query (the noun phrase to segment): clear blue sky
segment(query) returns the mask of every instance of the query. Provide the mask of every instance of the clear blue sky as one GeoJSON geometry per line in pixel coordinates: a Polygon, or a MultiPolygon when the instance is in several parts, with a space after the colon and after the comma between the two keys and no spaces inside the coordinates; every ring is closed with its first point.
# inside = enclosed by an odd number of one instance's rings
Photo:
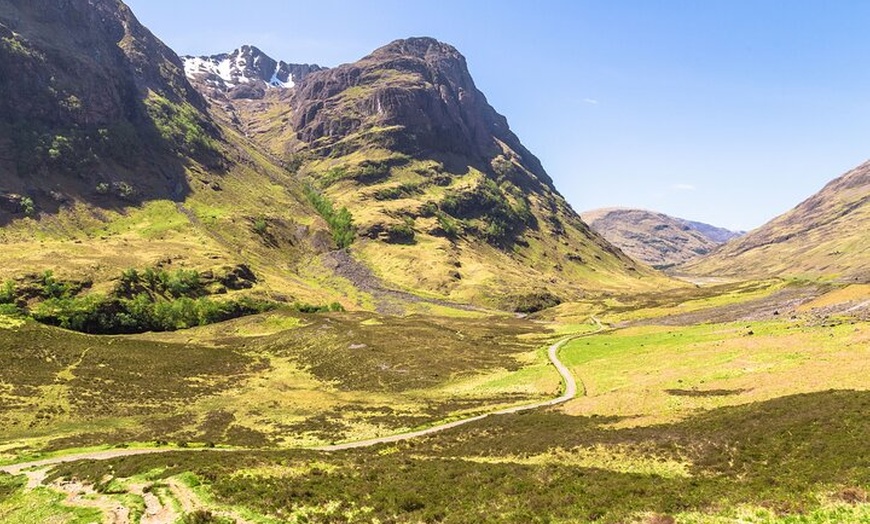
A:
{"type": "Polygon", "coordinates": [[[126,0],[143,23],[180,54],[217,54],[250,43],[280,60],[333,66],[354,60],[397,38],[429,35],[454,45],[466,56],[476,83],[528,148],[538,155],[562,193],[577,211],[606,206],[642,207],[730,228],[751,229],[796,205],[830,180],[870,157],[870,2],[851,0],[828,2],[796,0],[613,0],[402,1],[172,0],[126,0]]]}

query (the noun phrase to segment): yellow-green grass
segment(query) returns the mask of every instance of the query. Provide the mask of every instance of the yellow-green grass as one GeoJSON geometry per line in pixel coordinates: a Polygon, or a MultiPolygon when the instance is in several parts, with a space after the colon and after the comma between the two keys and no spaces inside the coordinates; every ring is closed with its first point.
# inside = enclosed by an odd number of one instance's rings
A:
{"type": "Polygon", "coordinates": [[[755,516],[762,522],[801,522],[819,524],[839,518],[844,522],[860,522],[869,505],[861,502],[870,486],[865,448],[870,427],[866,418],[870,392],[838,391],[789,396],[742,406],[718,408],[675,422],[646,427],[613,429],[610,417],[570,416],[555,410],[486,418],[466,426],[415,440],[339,453],[318,453],[307,451],[166,454],[62,465],[54,475],[74,475],[97,482],[108,474],[123,478],[151,471],[166,477],[194,471],[199,492],[212,503],[251,511],[283,522],[309,510],[325,521],[324,509],[354,512],[347,522],[370,522],[374,519],[393,522],[633,522],[734,522],[733,518],[755,516]]]}
{"type": "Polygon", "coordinates": [[[585,386],[587,394],[565,405],[566,413],[620,417],[619,426],[644,425],[680,420],[702,410],[761,401],[792,394],[823,391],[832,387],[863,390],[870,389],[870,323],[850,322],[824,327],[808,325],[802,320],[701,325],[684,327],[649,326],[629,328],[587,337],[567,344],[562,352],[563,359],[585,386]]]}
{"type": "Polygon", "coordinates": [[[783,280],[768,280],[764,281],[754,281],[716,286],[708,289],[700,288],[676,290],[668,293],[652,293],[645,295],[627,295],[604,300],[605,312],[602,317],[606,322],[623,322],[654,318],[720,308],[766,298],[787,287],[789,283],[783,280]]]}
{"type": "Polygon", "coordinates": [[[547,363],[544,349],[547,339],[545,326],[511,318],[412,317],[397,318],[355,314],[306,315],[279,311],[179,332],[125,336],[89,336],[27,322],[4,329],[0,344],[0,406],[2,458],[11,461],[61,449],[158,441],[261,447],[294,447],[375,437],[428,426],[442,420],[555,396],[559,389],[559,376],[547,363]]]}

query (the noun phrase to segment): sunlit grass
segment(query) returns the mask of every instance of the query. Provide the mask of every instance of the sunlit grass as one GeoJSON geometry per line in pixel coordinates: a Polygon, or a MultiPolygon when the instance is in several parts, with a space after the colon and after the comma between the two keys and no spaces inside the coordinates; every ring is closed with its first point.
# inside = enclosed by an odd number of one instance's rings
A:
{"type": "Polygon", "coordinates": [[[870,372],[870,326],[866,323],[846,323],[831,327],[808,326],[798,321],[772,321],[675,327],[653,326],[630,328],[579,339],[566,345],[562,352],[563,358],[586,387],[587,395],[569,403],[566,410],[570,413],[629,416],[622,424],[646,424],[677,420],[698,411],[774,398],[778,396],[824,390],[834,385],[839,388],[868,389],[870,372]]]}

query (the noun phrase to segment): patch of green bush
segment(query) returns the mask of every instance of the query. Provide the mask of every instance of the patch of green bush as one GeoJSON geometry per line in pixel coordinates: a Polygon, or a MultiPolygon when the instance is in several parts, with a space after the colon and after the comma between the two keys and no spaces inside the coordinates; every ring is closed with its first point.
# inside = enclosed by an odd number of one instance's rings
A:
{"type": "Polygon", "coordinates": [[[183,297],[170,300],[155,298],[144,292],[129,299],[92,295],[81,297],[50,299],[40,303],[31,310],[30,314],[36,321],[76,331],[94,334],[125,334],[152,331],[171,331],[214,323],[274,309],[276,304],[266,301],[252,299],[247,297],[234,300],[218,301],[205,297],[195,298],[183,297]]]}
{"type": "Polygon", "coordinates": [[[361,164],[353,174],[353,178],[357,181],[364,184],[370,184],[387,178],[390,174],[390,162],[386,161],[368,161],[361,164]]]}
{"type": "Polygon", "coordinates": [[[0,473],[0,503],[11,497],[25,486],[26,482],[24,476],[15,476],[4,473],[0,473]]]}
{"type": "Polygon", "coordinates": [[[175,299],[184,297],[193,298],[204,296],[206,292],[204,283],[198,271],[181,269],[173,271],[168,271],[161,269],[147,268],[141,272],[136,269],[125,270],[120,276],[114,292],[115,296],[130,298],[144,293],[153,298],[160,297],[175,299]]]}
{"type": "Polygon", "coordinates": [[[346,168],[339,166],[330,169],[319,178],[319,183],[321,187],[326,188],[341,180],[348,178],[350,176],[346,168]]]}
{"type": "Polygon", "coordinates": [[[296,174],[303,165],[311,158],[310,154],[303,152],[295,153],[288,154],[285,158],[285,168],[288,172],[292,174],[296,174]]]}
{"type": "Polygon", "coordinates": [[[481,219],[486,225],[479,233],[484,239],[493,244],[506,244],[525,227],[533,223],[534,218],[524,197],[520,192],[514,195],[519,189],[507,182],[504,183],[505,189],[493,180],[486,178],[474,190],[450,193],[440,202],[440,209],[452,216],[461,219],[481,219]]]}
{"type": "Polygon", "coordinates": [[[17,305],[9,303],[0,303],[0,316],[13,317],[19,317],[24,315],[24,313],[17,305]]]}
{"type": "Polygon", "coordinates": [[[253,228],[254,232],[261,236],[266,235],[268,228],[268,223],[265,217],[260,216],[255,219],[253,224],[253,228]]]}
{"type": "Polygon", "coordinates": [[[38,282],[42,287],[42,298],[54,299],[65,298],[77,293],[80,289],[74,289],[71,283],[62,281],[56,278],[51,270],[46,270],[40,277],[38,282]]]}
{"type": "Polygon", "coordinates": [[[415,239],[414,222],[410,217],[405,217],[402,223],[388,225],[387,232],[391,242],[398,243],[414,243],[415,239]]]}
{"type": "Polygon", "coordinates": [[[206,123],[198,111],[188,103],[177,104],[152,92],[145,102],[147,111],[164,141],[174,150],[196,156],[215,152],[216,148],[214,141],[206,130],[206,123]]]}
{"type": "Polygon", "coordinates": [[[532,313],[557,306],[563,302],[560,298],[547,291],[536,291],[508,298],[506,306],[513,311],[520,313],[532,313]]]}
{"type": "Polygon", "coordinates": [[[290,307],[291,310],[302,313],[315,313],[338,312],[342,312],[346,310],[340,303],[334,302],[328,305],[314,305],[306,303],[294,302],[290,307]]]}
{"type": "Polygon", "coordinates": [[[460,232],[460,227],[456,220],[445,213],[439,211],[436,216],[440,228],[444,235],[449,238],[455,238],[459,236],[460,232]]]}
{"type": "Polygon", "coordinates": [[[307,199],[328,224],[333,239],[340,250],[349,247],[356,237],[356,231],[353,221],[353,217],[347,208],[343,207],[337,211],[334,208],[333,204],[323,195],[309,185],[305,189],[305,194],[307,199]]]}
{"type": "Polygon", "coordinates": [[[403,183],[397,186],[379,189],[375,191],[373,195],[375,199],[380,201],[389,200],[394,200],[422,193],[422,189],[419,184],[411,183],[403,183]]]}
{"type": "Polygon", "coordinates": [[[0,304],[13,304],[16,300],[16,290],[14,282],[10,280],[6,280],[0,288],[0,304]]]}

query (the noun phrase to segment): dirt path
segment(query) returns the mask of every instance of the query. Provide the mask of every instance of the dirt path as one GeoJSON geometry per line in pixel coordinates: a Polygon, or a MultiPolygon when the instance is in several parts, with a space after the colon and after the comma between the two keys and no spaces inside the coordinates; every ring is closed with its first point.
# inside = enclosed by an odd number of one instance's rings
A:
{"type": "Polygon", "coordinates": [[[155,493],[155,489],[152,484],[151,489],[146,489],[147,485],[143,484],[133,484],[128,487],[130,493],[141,496],[145,504],[145,511],[140,520],[139,524],[171,524],[177,521],[180,517],[171,504],[165,504],[163,500],[155,493]]]}
{"type": "MultiPolygon", "coordinates": [[[[576,338],[589,335],[579,335],[581,336],[566,337],[551,345],[548,350],[548,357],[564,381],[565,385],[564,393],[557,398],[550,400],[527,405],[513,407],[495,411],[435,426],[417,431],[359,441],[316,447],[311,449],[323,451],[332,451],[352,449],[406,440],[432,434],[480,420],[489,416],[511,414],[529,410],[552,406],[565,402],[574,398],[577,393],[577,384],[569,369],[561,361],[558,356],[559,349],[566,343],[576,338]]],[[[598,329],[590,334],[598,333],[604,329],[598,319],[593,317],[598,329]]]]}
{"type": "Polygon", "coordinates": [[[64,505],[74,507],[94,508],[102,511],[104,524],[130,524],[130,510],[120,502],[102,494],[96,492],[93,487],[76,481],[54,481],[49,487],[66,495],[64,505]]]}

